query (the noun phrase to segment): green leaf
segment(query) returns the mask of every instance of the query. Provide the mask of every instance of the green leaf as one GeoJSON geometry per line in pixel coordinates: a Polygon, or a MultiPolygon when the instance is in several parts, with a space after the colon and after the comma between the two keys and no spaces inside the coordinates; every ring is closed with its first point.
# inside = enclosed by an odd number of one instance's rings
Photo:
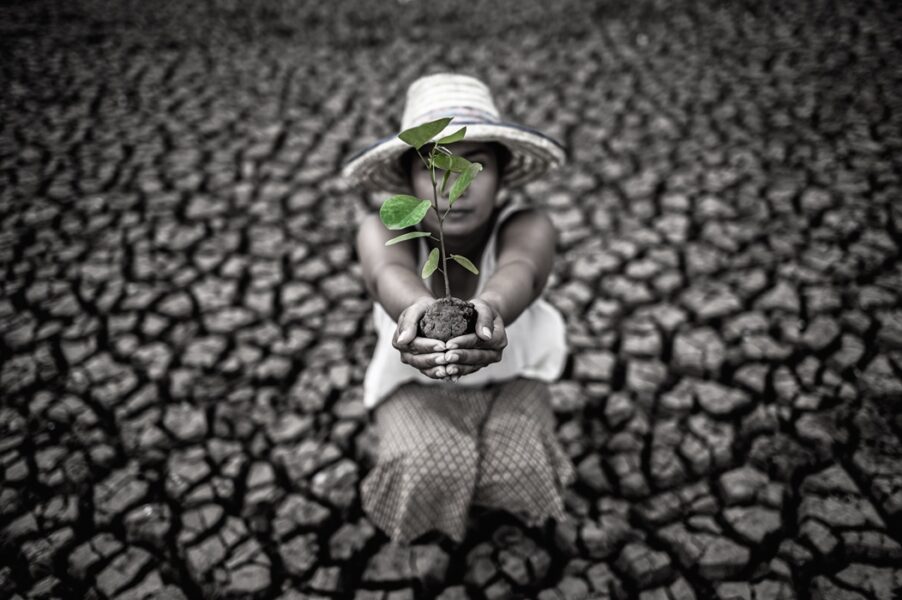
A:
{"type": "Polygon", "coordinates": [[[420,222],[429,210],[431,203],[427,200],[421,200],[413,196],[405,195],[397,195],[390,198],[383,203],[380,209],[380,217],[383,223],[388,228],[393,230],[400,229],[414,225],[420,222]]]}
{"type": "Polygon", "coordinates": [[[469,271],[473,273],[478,275],[479,271],[475,265],[471,261],[465,257],[460,255],[451,254],[450,257],[458,263],[469,271]]]}
{"type": "Polygon", "coordinates": [[[466,131],[466,127],[463,128],[454,133],[447,136],[441,138],[436,141],[437,144],[449,144],[454,143],[463,139],[465,135],[466,131]]]}
{"type": "Polygon", "coordinates": [[[388,246],[412,239],[423,237],[427,237],[431,235],[429,232],[422,232],[416,231],[400,235],[385,242],[385,246],[388,246]]]}
{"type": "Polygon", "coordinates": [[[440,193],[444,195],[445,189],[451,172],[450,170],[446,170],[442,178],[440,189],[440,193]]]}
{"type": "Polygon", "coordinates": [[[472,163],[463,157],[457,156],[448,156],[440,154],[433,157],[432,161],[435,166],[444,170],[459,173],[464,172],[472,163]]]}
{"type": "Polygon", "coordinates": [[[449,194],[449,206],[453,206],[454,202],[466,191],[478,172],[480,172],[483,168],[480,163],[472,163],[465,171],[460,174],[453,184],[449,194]]]}
{"type": "Polygon", "coordinates": [[[427,278],[433,274],[437,268],[439,259],[439,248],[434,248],[430,253],[426,262],[423,267],[421,277],[423,279],[427,278]]]}
{"type": "Polygon", "coordinates": [[[425,144],[444,129],[451,121],[451,117],[444,118],[422,124],[416,127],[411,128],[401,132],[398,136],[401,140],[417,149],[421,148],[425,144]]]}

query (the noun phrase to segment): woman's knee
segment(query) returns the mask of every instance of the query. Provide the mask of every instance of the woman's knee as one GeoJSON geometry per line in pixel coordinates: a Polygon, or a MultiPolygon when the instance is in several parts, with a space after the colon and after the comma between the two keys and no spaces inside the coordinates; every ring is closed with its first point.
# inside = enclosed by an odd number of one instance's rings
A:
{"type": "Polygon", "coordinates": [[[475,483],[478,456],[475,441],[467,439],[458,439],[452,443],[435,441],[420,446],[405,448],[401,461],[404,465],[405,475],[412,489],[433,488],[450,491],[472,487],[475,483]]]}
{"type": "Polygon", "coordinates": [[[529,380],[517,379],[502,389],[495,401],[489,417],[489,423],[496,422],[505,422],[512,419],[541,424],[542,427],[554,427],[555,419],[552,407],[552,399],[550,389],[544,382],[533,382],[529,380]]]}
{"type": "Polygon", "coordinates": [[[545,447],[540,433],[533,427],[523,423],[523,427],[507,427],[497,431],[491,431],[483,438],[482,470],[488,474],[498,474],[508,479],[521,479],[532,480],[534,476],[547,475],[548,465],[545,447]]]}

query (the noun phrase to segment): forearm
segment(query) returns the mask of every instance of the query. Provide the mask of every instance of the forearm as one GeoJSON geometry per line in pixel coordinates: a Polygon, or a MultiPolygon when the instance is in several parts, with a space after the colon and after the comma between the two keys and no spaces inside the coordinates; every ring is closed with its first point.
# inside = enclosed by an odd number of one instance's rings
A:
{"type": "Polygon", "coordinates": [[[424,298],[433,298],[433,296],[418,275],[408,269],[396,264],[391,264],[381,270],[375,279],[372,291],[376,301],[380,303],[393,320],[397,321],[400,314],[417,300],[424,298]]]}
{"type": "Polygon", "coordinates": [[[538,284],[534,267],[526,261],[515,261],[500,266],[492,275],[487,282],[482,292],[476,296],[490,304],[500,315],[505,325],[511,325],[522,313],[541,293],[542,289],[538,284]]]}

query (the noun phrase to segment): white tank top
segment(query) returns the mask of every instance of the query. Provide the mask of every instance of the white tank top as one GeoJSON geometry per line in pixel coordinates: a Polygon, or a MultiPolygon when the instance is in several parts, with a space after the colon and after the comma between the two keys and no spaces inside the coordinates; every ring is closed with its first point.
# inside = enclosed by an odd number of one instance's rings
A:
{"type": "MultiPolygon", "coordinates": [[[[502,360],[462,377],[455,383],[429,378],[410,365],[401,362],[399,351],[391,344],[398,325],[378,302],[374,303],[373,317],[378,339],[364,378],[364,405],[371,409],[402,384],[410,381],[430,385],[449,385],[479,387],[492,382],[524,377],[550,382],[557,380],[563,372],[567,358],[566,329],[564,321],[558,310],[540,296],[511,324],[505,324],[508,343],[502,354],[502,360]]],[[[496,237],[501,225],[511,214],[528,207],[524,204],[511,202],[501,209],[482,255],[479,267],[480,272],[475,296],[479,294],[496,267],[496,237]]],[[[428,256],[425,240],[419,239],[419,264],[423,264],[428,256]]],[[[425,281],[431,290],[431,277],[425,281]]]]}

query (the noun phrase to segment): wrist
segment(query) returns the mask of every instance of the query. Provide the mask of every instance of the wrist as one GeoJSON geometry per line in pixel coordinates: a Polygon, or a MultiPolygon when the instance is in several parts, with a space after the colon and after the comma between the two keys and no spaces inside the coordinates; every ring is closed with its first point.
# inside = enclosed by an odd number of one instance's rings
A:
{"type": "Polygon", "coordinates": [[[411,305],[414,305],[422,303],[425,304],[430,304],[436,299],[432,296],[424,294],[415,298],[411,303],[411,305]]]}
{"type": "Polygon", "coordinates": [[[484,292],[471,299],[474,300],[480,301],[490,306],[497,315],[503,314],[501,308],[502,304],[501,299],[497,295],[490,292],[484,292]]]}

